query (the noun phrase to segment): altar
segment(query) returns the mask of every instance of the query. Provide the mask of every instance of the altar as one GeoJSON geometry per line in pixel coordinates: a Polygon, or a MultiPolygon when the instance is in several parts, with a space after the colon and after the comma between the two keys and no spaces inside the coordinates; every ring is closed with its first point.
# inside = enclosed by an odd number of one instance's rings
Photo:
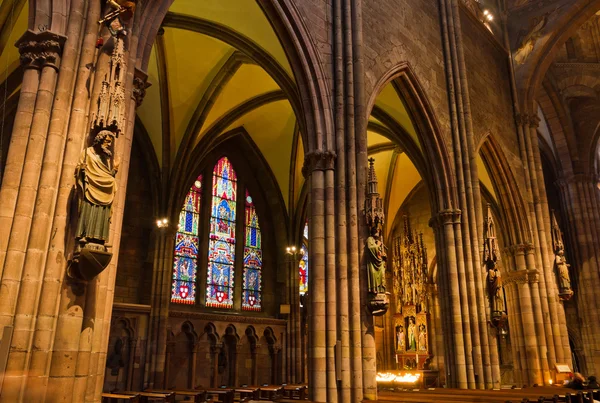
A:
{"type": "Polygon", "coordinates": [[[423,241],[423,235],[412,230],[409,218],[405,216],[402,237],[397,237],[393,242],[393,279],[394,303],[393,324],[395,344],[394,360],[396,370],[415,371],[423,375],[424,371],[429,371],[433,355],[429,340],[430,318],[428,310],[430,298],[427,251],[423,241]]]}
{"type": "Polygon", "coordinates": [[[436,387],[440,386],[438,371],[424,370],[392,370],[378,373],[376,377],[378,389],[420,389],[436,387]]]}

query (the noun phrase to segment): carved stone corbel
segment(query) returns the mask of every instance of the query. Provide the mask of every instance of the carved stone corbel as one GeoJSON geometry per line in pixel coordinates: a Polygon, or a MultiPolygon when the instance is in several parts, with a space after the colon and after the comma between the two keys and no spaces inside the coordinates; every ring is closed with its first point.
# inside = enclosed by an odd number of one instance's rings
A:
{"type": "Polygon", "coordinates": [[[152,85],[148,81],[148,75],[144,72],[136,68],[135,70],[133,86],[132,97],[136,102],[136,107],[140,107],[142,105],[144,98],[146,94],[146,89],[152,85]]]}

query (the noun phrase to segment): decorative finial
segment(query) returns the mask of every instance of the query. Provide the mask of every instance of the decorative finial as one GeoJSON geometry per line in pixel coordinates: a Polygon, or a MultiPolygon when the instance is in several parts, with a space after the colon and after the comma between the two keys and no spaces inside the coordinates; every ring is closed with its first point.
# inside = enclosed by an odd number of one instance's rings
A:
{"type": "Polygon", "coordinates": [[[366,217],[366,222],[371,232],[375,229],[382,231],[385,219],[383,208],[382,200],[378,191],[378,183],[374,165],[376,159],[372,158],[369,158],[369,169],[368,176],[367,193],[365,203],[364,213],[366,217]]]}

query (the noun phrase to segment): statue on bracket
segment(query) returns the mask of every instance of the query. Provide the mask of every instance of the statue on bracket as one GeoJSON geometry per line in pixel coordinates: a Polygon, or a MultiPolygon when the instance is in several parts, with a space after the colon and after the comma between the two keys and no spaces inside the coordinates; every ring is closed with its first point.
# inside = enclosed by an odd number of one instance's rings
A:
{"type": "Polygon", "coordinates": [[[498,268],[499,253],[495,229],[495,225],[491,211],[491,205],[487,204],[487,215],[484,224],[484,243],[483,260],[487,274],[487,290],[490,303],[491,319],[492,325],[497,328],[504,328],[507,318],[501,274],[498,268]]]}
{"type": "Polygon", "coordinates": [[[555,255],[555,259],[554,263],[557,279],[559,291],[559,297],[563,300],[568,300],[573,296],[573,292],[571,285],[569,270],[570,265],[566,262],[562,233],[558,225],[554,211],[552,211],[551,220],[552,218],[552,234],[553,248],[555,255]]]}
{"type": "Polygon", "coordinates": [[[109,68],[103,78],[101,88],[94,102],[95,107],[91,110],[89,130],[85,133],[91,144],[83,150],[75,173],[79,202],[78,224],[75,236],[76,246],[67,272],[71,280],[91,280],[103,271],[108,265],[113,255],[108,250],[109,231],[112,207],[117,191],[117,182],[115,177],[118,171],[119,164],[114,159],[115,142],[125,125],[125,86],[123,80],[126,75],[126,63],[124,37],[126,33],[121,16],[127,21],[131,20],[136,2],[117,0],[108,0],[111,8],[99,23],[111,24],[118,19],[121,29],[114,29],[114,24],[108,27],[112,40],[112,46],[102,48],[106,52],[110,52],[109,68]]]}
{"type": "Polygon", "coordinates": [[[80,192],[80,212],[76,237],[82,242],[92,242],[104,244],[108,239],[111,209],[117,189],[115,176],[118,170],[118,163],[112,163],[112,146],[114,139],[114,134],[108,130],[102,130],[96,134],[92,146],[88,147],[83,151],[76,171],[77,185],[80,192]]]}
{"type": "Polygon", "coordinates": [[[385,246],[381,234],[385,219],[381,198],[378,192],[378,184],[374,166],[374,158],[369,158],[368,185],[364,211],[370,235],[367,239],[366,244],[367,274],[368,300],[367,306],[372,315],[377,316],[385,314],[389,306],[389,294],[386,290],[385,278],[387,255],[385,246]]]}

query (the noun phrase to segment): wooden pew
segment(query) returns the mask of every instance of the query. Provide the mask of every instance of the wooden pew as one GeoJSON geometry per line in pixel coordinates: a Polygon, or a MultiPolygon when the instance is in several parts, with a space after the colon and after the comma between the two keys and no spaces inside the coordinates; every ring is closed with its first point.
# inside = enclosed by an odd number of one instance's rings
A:
{"type": "Polygon", "coordinates": [[[257,387],[251,387],[244,385],[242,387],[234,389],[235,397],[236,401],[242,401],[259,400],[260,396],[260,389],[257,387]]]}
{"type": "Polygon", "coordinates": [[[272,401],[282,396],[283,391],[283,387],[279,385],[265,385],[261,386],[254,386],[260,389],[260,400],[270,400],[272,401]]]}
{"type": "Polygon", "coordinates": [[[191,398],[192,403],[203,403],[207,401],[207,392],[204,390],[180,390],[172,389],[174,390],[152,389],[146,389],[145,392],[156,393],[174,393],[175,397],[182,396],[186,398],[191,398]]]}
{"type": "Polygon", "coordinates": [[[139,402],[142,403],[156,402],[171,403],[175,403],[175,395],[172,391],[162,392],[152,393],[154,392],[148,392],[124,391],[119,393],[126,395],[139,395],[139,402]]]}
{"type": "Polygon", "coordinates": [[[307,396],[307,385],[295,385],[285,385],[283,388],[283,397],[288,399],[295,400],[305,400],[307,396]]]}
{"type": "Polygon", "coordinates": [[[119,400],[132,403],[140,403],[139,395],[124,394],[116,393],[102,393],[101,398],[102,403],[117,403],[119,400]]]}
{"type": "Polygon", "coordinates": [[[211,396],[217,398],[219,402],[228,403],[234,403],[234,390],[227,388],[210,388],[206,390],[207,396],[211,396]]]}

